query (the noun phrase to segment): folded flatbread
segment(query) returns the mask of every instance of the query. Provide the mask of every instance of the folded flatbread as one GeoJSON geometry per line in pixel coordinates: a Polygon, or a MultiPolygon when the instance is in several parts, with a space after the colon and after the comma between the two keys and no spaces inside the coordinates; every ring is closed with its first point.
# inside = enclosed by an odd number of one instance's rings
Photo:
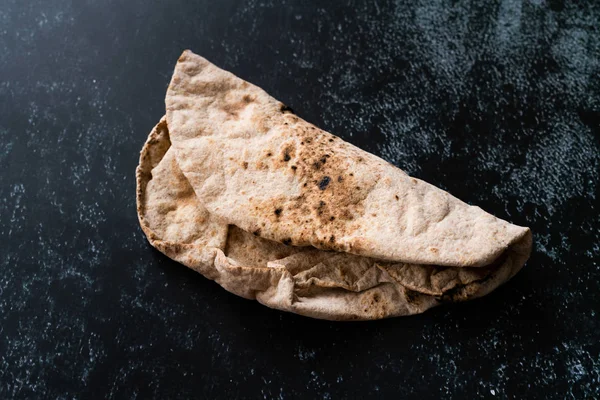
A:
{"type": "Polygon", "coordinates": [[[166,115],[151,132],[142,150],[137,171],[137,207],[140,223],[151,244],[168,256],[214,280],[230,292],[275,308],[313,317],[336,320],[366,320],[420,313],[442,302],[467,300],[485,295],[512,277],[522,268],[531,251],[530,229],[510,224],[466,203],[427,183],[411,177],[393,165],[338,138],[295,116],[290,109],[257,87],[217,67],[187,50],[179,59],[166,96],[166,115]]]}

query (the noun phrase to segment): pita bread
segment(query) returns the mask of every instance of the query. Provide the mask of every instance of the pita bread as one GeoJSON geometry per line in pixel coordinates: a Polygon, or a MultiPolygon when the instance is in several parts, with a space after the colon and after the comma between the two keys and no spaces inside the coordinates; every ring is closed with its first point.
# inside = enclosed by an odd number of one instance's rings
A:
{"type": "Polygon", "coordinates": [[[449,267],[392,262],[341,252],[324,251],[311,247],[292,246],[265,239],[248,232],[207,210],[179,166],[176,149],[172,145],[167,121],[164,117],[150,134],[142,150],[137,171],[137,210],[141,226],[151,244],[164,254],[214,280],[230,292],[249,299],[255,299],[270,307],[312,317],[333,320],[367,320],[420,313],[438,304],[467,300],[485,295],[510,278],[522,267],[530,252],[531,237],[528,231],[522,238],[506,248],[501,257],[487,267],[449,267]]]}

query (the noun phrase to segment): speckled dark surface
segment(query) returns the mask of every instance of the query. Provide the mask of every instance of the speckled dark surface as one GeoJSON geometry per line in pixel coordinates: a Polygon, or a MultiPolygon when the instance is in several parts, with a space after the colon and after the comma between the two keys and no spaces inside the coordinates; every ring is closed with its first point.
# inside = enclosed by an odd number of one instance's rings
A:
{"type": "Polygon", "coordinates": [[[124,0],[118,1],[3,0],[0,6],[0,235],[0,398],[167,398],[172,397],[275,398],[349,398],[384,395],[394,398],[592,398],[600,396],[600,225],[598,196],[600,159],[600,7],[597,2],[576,6],[553,1],[403,1],[350,1],[346,7],[325,2],[280,1],[221,2],[124,0]],[[164,111],[164,94],[177,56],[187,47],[261,87],[290,106],[304,118],[493,213],[534,230],[535,251],[528,265],[512,281],[487,297],[470,303],[436,309],[419,316],[368,323],[330,323],[278,312],[237,297],[150,248],[138,225],[134,203],[134,173],[142,143],[164,111]]]}

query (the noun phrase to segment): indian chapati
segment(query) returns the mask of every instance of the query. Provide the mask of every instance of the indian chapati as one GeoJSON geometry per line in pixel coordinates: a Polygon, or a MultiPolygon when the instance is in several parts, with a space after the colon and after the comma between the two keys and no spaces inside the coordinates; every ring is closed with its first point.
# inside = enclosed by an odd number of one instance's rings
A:
{"type": "Polygon", "coordinates": [[[460,200],[425,182],[411,177],[393,165],[297,117],[291,110],[261,89],[213,65],[205,59],[187,50],[179,59],[166,95],[166,114],[150,134],[142,150],[137,171],[137,206],[140,223],[151,244],[169,257],[214,280],[230,292],[275,308],[313,317],[336,320],[366,320],[419,313],[444,302],[462,301],[485,295],[512,277],[522,268],[531,250],[530,229],[510,224],[460,200]]]}

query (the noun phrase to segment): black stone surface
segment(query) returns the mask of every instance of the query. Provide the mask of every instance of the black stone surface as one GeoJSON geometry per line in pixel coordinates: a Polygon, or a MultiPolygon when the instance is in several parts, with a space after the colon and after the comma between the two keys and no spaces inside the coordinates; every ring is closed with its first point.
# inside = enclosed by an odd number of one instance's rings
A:
{"type": "Polygon", "coordinates": [[[0,398],[378,398],[598,398],[600,381],[600,232],[599,204],[600,134],[600,5],[595,1],[574,4],[555,1],[352,1],[346,2],[258,0],[254,1],[38,0],[2,0],[0,8],[0,398]],[[535,251],[528,265],[509,283],[483,299],[456,306],[441,307],[419,316],[366,323],[332,323],[282,313],[237,297],[150,248],[138,225],[134,203],[134,172],[145,137],[164,112],[164,95],[175,61],[186,47],[261,87],[293,108],[299,115],[471,203],[534,231],[535,251]]]}

